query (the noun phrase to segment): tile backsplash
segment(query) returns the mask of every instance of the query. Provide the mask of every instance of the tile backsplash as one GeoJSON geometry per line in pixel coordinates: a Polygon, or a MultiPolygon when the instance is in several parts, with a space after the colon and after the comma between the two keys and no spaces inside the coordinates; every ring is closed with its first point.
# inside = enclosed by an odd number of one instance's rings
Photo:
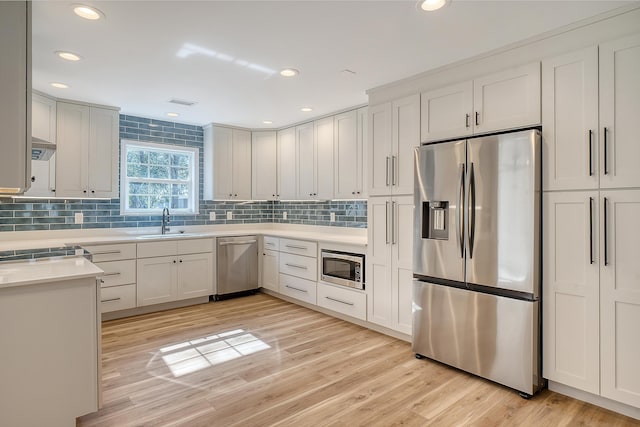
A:
{"type": "MultiPolygon", "coordinates": [[[[364,228],[367,224],[367,201],[278,202],[268,201],[243,202],[231,201],[214,201],[202,200],[203,166],[203,127],[126,115],[120,115],[120,139],[126,139],[195,147],[200,149],[200,202],[198,215],[172,215],[171,226],[255,223],[283,223],[364,228]],[[216,212],[216,221],[209,220],[210,212],[216,212]],[[232,212],[233,219],[226,220],[227,212],[232,212]],[[335,213],[335,222],[330,221],[330,212],[335,213]],[[283,219],[283,212],[287,212],[287,220],[283,219]]],[[[160,227],[161,216],[120,215],[120,199],[100,200],[46,199],[10,199],[0,199],[0,231],[15,231],[108,228],[141,227],[160,227]],[[80,211],[83,215],[83,224],[74,224],[74,215],[80,211]]]]}

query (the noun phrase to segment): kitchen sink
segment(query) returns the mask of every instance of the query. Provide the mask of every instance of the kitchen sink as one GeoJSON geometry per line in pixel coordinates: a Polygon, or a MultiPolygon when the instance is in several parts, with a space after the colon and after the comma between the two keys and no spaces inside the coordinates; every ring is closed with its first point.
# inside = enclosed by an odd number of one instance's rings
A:
{"type": "Polygon", "coordinates": [[[203,234],[195,233],[170,233],[168,234],[160,234],[148,235],[138,236],[137,239],[166,239],[170,238],[193,237],[200,236],[203,234]]]}

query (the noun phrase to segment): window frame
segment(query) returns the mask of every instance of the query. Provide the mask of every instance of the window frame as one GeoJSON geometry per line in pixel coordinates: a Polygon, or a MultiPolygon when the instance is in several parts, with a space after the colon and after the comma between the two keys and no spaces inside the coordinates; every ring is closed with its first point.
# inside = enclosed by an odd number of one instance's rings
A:
{"type": "MultiPolygon", "coordinates": [[[[169,153],[189,154],[192,158],[193,163],[191,169],[191,189],[189,199],[190,208],[184,209],[170,208],[172,214],[181,215],[198,215],[200,198],[199,189],[199,148],[186,146],[122,139],[120,147],[120,169],[119,173],[120,187],[120,215],[162,215],[162,209],[153,209],[149,208],[143,209],[128,208],[129,185],[130,179],[127,175],[127,153],[131,146],[145,150],[171,152],[169,153]]],[[[154,179],[146,178],[145,182],[177,184],[183,184],[186,182],[172,179],[154,179]]]]}

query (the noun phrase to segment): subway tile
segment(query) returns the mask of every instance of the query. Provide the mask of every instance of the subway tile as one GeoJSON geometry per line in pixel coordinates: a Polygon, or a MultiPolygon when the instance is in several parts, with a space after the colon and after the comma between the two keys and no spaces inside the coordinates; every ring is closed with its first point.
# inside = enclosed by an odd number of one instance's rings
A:
{"type": "Polygon", "coordinates": [[[81,229],[81,224],[50,224],[49,229],[52,230],[62,230],[77,229],[81,229]]]}
{"type": "Polygon", "coordinates": [[[33,225],[16,225],[15,227],[15,231],[26,231],[45,230],[49,230],[49,225],[47,224],[35,224],[37,225],[31,224],[33,225]]]}

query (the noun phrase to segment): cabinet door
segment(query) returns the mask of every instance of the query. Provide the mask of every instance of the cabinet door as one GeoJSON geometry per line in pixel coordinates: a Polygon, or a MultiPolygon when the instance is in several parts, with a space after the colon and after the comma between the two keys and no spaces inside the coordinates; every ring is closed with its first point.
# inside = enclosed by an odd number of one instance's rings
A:
{"type": "Polygon", "coordinates": [[[391,170],[392,110],[391,103],[386,103],[380,105],[370,106],[368,112],[368,148],[369,152],[368,159],[368,190],[369,196],[388,195],[391,193],[391,170]]]}
{"type": "Polygon", "coordinates": [[[361,141],[358,141],[358,115],[356,110],[334,116],[334,163],[335,167],[334,174],[335,198],[340,199],[350,199],[359,198],[361,191],[358,187],[361,183],[362,157],[362,152],[361,141]]]}
{"type": "Polygon", "coordinates": [[[640,112],[640,57],[640,35],[631,37],[600,45],[600,122],[601,126],[600,171],[600,188],[640,187],[640,168],[638,162],[640,158],[640,147],[637,124],[640,112]]]}
{"type": "Polygon", "coordinates": [[[211,131],[212,132],[213,174],[213,189],[212,200],[228,200],[233,199],[233,174],[234,170],[233,141],[233,129],[214,126],[211,131]]]}
{"type": "Polygon", "coordinates": [[[32,160],[31,171],[31,186],[28,191],[24,193],[25,196],[38,197],[55,197],[55,153],[48,161],[36,160],[32,160]]]}
{"type": "Polygon", "coordinates": [[[474,80],[474,116],[472,117],[474,125],[474,133],[481,133],[540,124],[541,120],[541,95],[540,62],[526,65],[507,70],[474,80]]]}
{"type": "Polygon", "coordinates": [[[295,127],[296,137],[296,158],[297,176],[298,180],[297,185],[297,199],[303,200],[315,198],[316,188],[316,168],[313,123],[308,123],[295,127]]]}
{"type": "Polygon", "coordinates": [[[277,140],[275,131],[252,132],[252,178],[253,182],[252,191],[254,200],[277,200],[277,140]]]}
{"type": "Polygon", "coordinates": [[[596,46],[542,61],[542,88],[543,162],[544,166],[543,190],[598,189],[598,51],[596,46]]]}
{"type": "Polygon", "coordinates": [[[175,256],[169,257],[161,257],[141,259],[137,259],[137,306],[143,306],[174,301],[177,297],[177,260],[175,256]]]}
{"type": "Polygon", "coordinates": [[[252,147],[251,132],[237,129],[232,129],[232,191],[234,199],[245,200],[251,200],[252,194],[252,147]]]}
{"type": "Polygon", "coordinates": [[[600,302],[598,256],[598,192],[559,192],[544,194],[543,205],[544,240],[543,257],[543,377],[599,395],[600,350],[599,332],[599,306],[600,302]]]}
{"type": "Polygon", "coordinates": [[[119,113],[115,110],[90,107],[90,133],[88,143],[88,189],[90,197],[113,198],[118,197],[118,182],[119,120],[119,113]]]}
{"type": "Polygon", "coordinates": [[[186,299],[204,296],[213,295],[213,253],[198,253],[200,254],[178,255],[178,262],[177,285],[177,299],[186,299]]]}
{"type": "Polygon", "coordinates": [[[64,197],[88,197],[87,190],[88,142],[90,135],[89,123],[90,119],[90,111],[89,107],[75,104],[59,102],[57,106],[57,135],[56,160],[57,164],[56,173],[56,195],[64,197]]]}
{"type": "Polygon", "coordinates": [[[469,81],[426,92],[421,93],[421,142],[427,142],[450,138],[467,136],[472,134],[472,120],[471,116],[473,105],[473,81],[469,81]]]}
{"type": "Polygon", "coordinates": [[[640,217],[640,190],[601,191],[602,237],[600,264],[601,329],[601,395],[637,408],[640,407],[640,370],[638,366],[640,359],[640,334],[638,330],[640,323],[640,264],[638,260],[638,242],[640,242],[640,227],[637,222],[640,217]]]}
{"type": "Polygon", "coordinates": [[[393,147],[392,151],[391,174],[392,191],[394,195],[408,195],[413,194],[414,180],[414,148],[420,145],[420,96],[417,94],[397,100],[392,103],[392,141],[393,147]]]}
{"type": "Polygon", "coordinates": [[[264,250],[263,255],[262,287],[278,293],[279,290],[279,252],[272,250],[264,250]]]}
{"type": "Polygon", "coordinates": [[[316,154],[316,190],[314,199],[329,200],[334,199],[334,117],[329,117],[324,119],[314,122],[314,138],[316,154]]]}
{"type": "Polygon", "coordinates": [[[368,107],[364,107],[357,110],[357,146],[359,150],[357,154],[359,160],[361,158],[361,168],[357,174],[357,188],[356,193],[360,196],[356,198],[366,199],[368,192],[367,180],[368,162],[368,128],[367,124],[368,118],[368,107]]]}
{"type": "Polygon", "coordinates": [[[283,200],[291,200],[296,198],[296,137],[295,126],[284,130],[278,131],[277,135],[278,165],[278,193],[283,200]]]}
{"type": "Polygon", "coordinates": [[[392,213],[391,252],[392,292],[391,296],[393,320],[392,325],[393,329],[406,334],[411,334],[412,328],[412,294],[413,272],[412,264],[413,260],[413,235],[414,201],[412,196],[393,197],[391,209],[392,213]]]}
{"type": "Polygon", "coordinates": [[[391,328],[393,324],[392,307],[393,302],[392,298],[393,288],[392,282],[391,249],[391,199],[387,197],[370,197],[368,203],[368,240],[366,262],[365,290],[369,297],[367,321],[391,328]]]}
{"type": "Polygon", "coordinates": [[[56,100],[40,95],[36,93],[32,93],[32,137],[46,141],[56,143],[56,100]]]}

